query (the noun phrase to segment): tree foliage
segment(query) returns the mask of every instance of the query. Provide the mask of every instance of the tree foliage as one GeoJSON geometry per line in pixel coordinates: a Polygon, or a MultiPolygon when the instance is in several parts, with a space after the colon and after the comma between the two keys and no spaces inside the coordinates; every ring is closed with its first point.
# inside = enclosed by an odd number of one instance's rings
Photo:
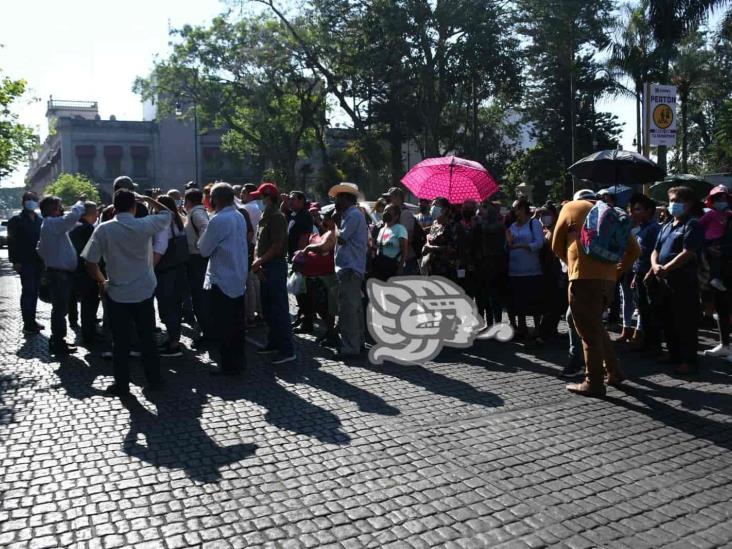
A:
{"type": "Polygon", "coordinates": [[[14,80],[8,77],[0,77],[0,179],[10,174],[22,163],[27,160],[28,156],[37,144],[37,139],[32,129],[25,125],[18,123],[18,115],[12,112],[12,105],[25,94],[27,83],[23,80],[14,80]]]}
{"type": "Polygon", "coordinates": [[[87,199],[98,203],[100,200],[100,195],[98,189],[93,182],[83,175],[79,174],[61,173],[54,182],[47,186],[44,192],[45,196],[57,196],[61,198],[63,204],[70,205],[76,202],[79,196],[84,195],[87,199]]]}

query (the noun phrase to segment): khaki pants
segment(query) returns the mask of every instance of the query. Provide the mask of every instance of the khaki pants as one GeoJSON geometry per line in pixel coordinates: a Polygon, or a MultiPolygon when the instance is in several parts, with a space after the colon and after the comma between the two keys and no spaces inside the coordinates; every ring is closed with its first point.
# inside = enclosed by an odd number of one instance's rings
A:
{"type": "Polygon", "coordinates": [[[612,376],[619,372],[619,368],[612,342],[603,324],[602,317],[604,310],[608,308],[614,299],[615,283],[611,281],[599,280],[574,280],[569,282],[569,304],[577,333],[581,337],[586,367],[586,377],[592,389],[600,389],[604,384],[604,377],[605,371],[612,376]]]}

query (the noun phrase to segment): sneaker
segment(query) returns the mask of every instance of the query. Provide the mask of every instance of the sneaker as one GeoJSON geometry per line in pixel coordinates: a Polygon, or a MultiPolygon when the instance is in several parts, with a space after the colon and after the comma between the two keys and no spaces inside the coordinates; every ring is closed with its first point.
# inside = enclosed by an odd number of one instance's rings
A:
{"type": "Polygon", "coordinates": [[[177,347],[167,346],[160,351],[160,356],[169,358],[174,357],[179,357],[183,356],[182,348],[180,344],[177,347]]]}
{"type": "Polygon", "coordinates": [[[278,354],[271,362],[272,365],[281,365],[296,361],[298,357],[294,354],[290,355],[278,354]]]}
{"type": "Polygon", "coordinates": [[[727,289],[723,282],[719,279],[717,278],[713,278],[715,279],[710,280],[709,284],[715,289],[722,292],[726,292],[728,290],[727,289]]]}
{"type": "Polygon", "coordinates": [[[732,345],[726,346],[720,343],[716,346],[703,352],[703,356],[710,357],[728,357],[732,356],[732,345]]]}

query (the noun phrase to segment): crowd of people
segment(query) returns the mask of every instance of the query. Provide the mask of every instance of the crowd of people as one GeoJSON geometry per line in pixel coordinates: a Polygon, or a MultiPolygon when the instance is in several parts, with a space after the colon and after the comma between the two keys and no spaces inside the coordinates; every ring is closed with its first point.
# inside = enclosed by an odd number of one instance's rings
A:
{"type": "Polygon", "coordinates": [[[51,306],[49,352],[62,358],[75,350],[67,341],[67,321],[79,329],[82,345],[112,344],[102,353],[113,360],[114,382],[106,391],[119,397],[129,393],[129,357],[141,356],[150,390],[161,387],[160,359],[183,356],[182,325],[187,323],[194,332],[193,347],[209,350],[218,365],[213,375],[237,375],[246,368],[246,329],[266,324],[267,342],[255,351],[277,366],[298,361],[293,334],[317,334],[317,342],[345,362],[364,353],[370,338],[365,323],[365,281],[401,275],[443,276],[457,283],[475,303],[486,329],[508,317],[517,338],[531,348],[567,337],[557,329],[563,317],[568,324],[568,362],[561,375],[584,380],[567,385],[568,390],[587,396],[604,396],[607,385],[621,384],[625,378],[606,326],[615,314],[622,323],[619,339],[636,351],[658,356],[664,342],[676,374],[691,374],[697,369],[698,333],[704,298],[715,305],[720,343],[703,354],[731,358],[729,290],[732,286],[732,231],[729,195],[724,187],[715,188],[702,204],[688,187],[673,187],[663,208],[644,194],[632,195],[624,212],[608,191],[579,190],[569,202],[533,207],[526,198],[518,198],[509,207],[490,199],[452,204],[440,197],[410,205],[402,188],[393,187],[367,207],[357,184],[339,183],[328,191],[333,203],[320,205],[300,191],[283,192],[273,183],[236,185],[220,182],[200,189],[193,181],[180,191],[138,193],[131,177],[116,178],[112,205],[102,207],[82,197],[66,211],[59,197],[24,193],[21,212],[8,223],[9,258],[22,283],[21,306],[24,333],[32,336],[45,328],[35,320],[38,296],[47,293],[51,306]],[[603,211],[612,211],[615,220],[633,219],[617,257],[603,258],[588,249],[587,229],[603,211]],[[298,313],[292,318],[288,293],[296,296],[298,313]],[[155,303],[166,336],[157,328],[155,303]]]}

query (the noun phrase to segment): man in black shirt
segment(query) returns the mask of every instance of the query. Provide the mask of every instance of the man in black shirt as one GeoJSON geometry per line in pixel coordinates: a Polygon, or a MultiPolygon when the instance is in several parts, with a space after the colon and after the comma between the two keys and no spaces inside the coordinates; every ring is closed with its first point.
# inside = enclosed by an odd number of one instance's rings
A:
{"type": "Polygon", "coordinates": [[[23,331],[27,334],[37,334],[44,328],[35,320],[40,285],[41,275],[43,268],[42,261],[36,251],[41,229],[42,220],[35,210],[39,207],[37,194],[31,191],[26,191],[22,197],[22,212],[10,219],[7,225],[9,258],[14,270],[20,275],[22,289],[20,303],[23,321],[23,331]]]}
{"type": "MultiPolygon", "coordinates": [[[[113,185],[113,194],[119,190],[124,189],[136,192],[137,186],[129,176],[123,175],[115,178],[113,185]]],[[[149,215],[149,211],[145,205],[137,201],[135,216],[137,218],[141,218],[149,215]]],[[[115,210],[113,205],[109,205],[102,213],[101,220],[103,222],[110,220],[115,216],[115,210]]]]}
{"type": "MultiPolygon", "coordinates": [[[[312,216],[309,212],[305,194],[300,191],[294,191],[290,194],[289,203],[289,208],[291,212],[288,228],[288,261],[291,261],[295,252],[304,248],[308,244],[310,235],[313,230],[313,221],[312,216]]],[[[298,317],[293,326],[296,328],[295,333],[311,333],[313,329],[314,313],[314,306],[306,294],[300,294],[296,296],[299,310],[298,317]]]]}

